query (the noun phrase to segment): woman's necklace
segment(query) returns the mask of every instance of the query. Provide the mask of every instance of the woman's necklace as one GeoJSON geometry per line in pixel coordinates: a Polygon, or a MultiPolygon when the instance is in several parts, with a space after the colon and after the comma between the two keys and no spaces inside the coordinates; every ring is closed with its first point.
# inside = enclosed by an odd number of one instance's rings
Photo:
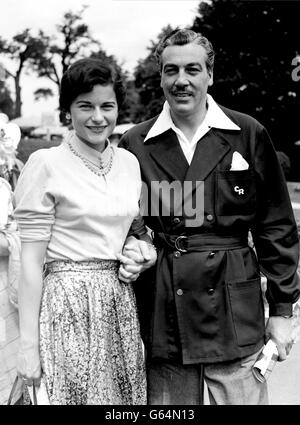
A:
{"type": "Polygon", "coordinates": [[[100,163],[99,170],[97,170],[89,164],[89,162],[81,155],[77,152],[69,141],[67,141],[67,144],[72,153],[76,156],[81,159],[85,166],[92,172],[98,176],[102,177],[108,174],[112,167],[113,159],[113,152],[111,146],[110,149],[110,157],[107,163],[103,165],[101,160],[100,163]]]}

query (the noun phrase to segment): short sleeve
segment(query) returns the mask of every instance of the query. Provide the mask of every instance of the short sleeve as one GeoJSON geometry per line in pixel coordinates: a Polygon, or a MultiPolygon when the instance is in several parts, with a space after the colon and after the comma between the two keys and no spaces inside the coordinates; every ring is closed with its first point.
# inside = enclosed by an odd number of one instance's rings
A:
{"type": "Polygon", "coordinates": [[[51,236],[51,229],[55,219],[55,200],[51,188],[53,185],[53,177],[47,156],[47,151],[40,150],[33,153],[28,160],[21,173],[14,192],[14,198],[15,206],[14,215],[17,222],[22,242],[49,241],[51,236]]]}

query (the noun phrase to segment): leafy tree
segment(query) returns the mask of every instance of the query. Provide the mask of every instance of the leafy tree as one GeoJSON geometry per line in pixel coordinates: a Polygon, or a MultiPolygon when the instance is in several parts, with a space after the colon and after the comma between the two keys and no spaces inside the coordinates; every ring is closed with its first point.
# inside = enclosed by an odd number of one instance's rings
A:
{"type": "MultiPolygon", "coordinates": [[[[62,23],[56,26],[58,33],[58,37],[48,37],[48,44],[44,51],[36,57],[32,64],[33,68],[40,77],[45,77],[57,85],[57,90],[59,88],[62,75],[72,63],[78,59],[89,56],[93,57],[97,57],[106,61],[117,67],[123,77],[127,80],[127,76],[122,70],[116,59],[113,55],[108,55],[101,47],[101,43],[93,38],[90,33],[88,27],[83,21],[83,15],[87,6],[83,6],[79,12],[68,11],[63,16],[62,23]]],[[[52,90],[48,88],[40,88],[35,93],[36,98],[48,97],[54,94],[52,90]]],[[[123,107],[120,112],[119,121],[128,119],[129,114],[127,106],[127,111],[123,107]]],[[[65,124],[65,118],[63,114],[60,114],[61,121],[65,124]]]]}
{"type": "Polygon", "coordinates": [[[6,78],[7,74],[5,69],[1,62],[0,64],[0,112],[5,114],[10,118],[14,117],[13,116],[13,112],[14,107],[13,102],[11,98],[10,93],[6,85],[6,78]]]}
{"type": "Polygon", "coordinates": [[[35,89],[34,96],[35,100],[37,101],[41,99],[46,99],[53,96],[54,94],[53,90],[49,88],[40,88],[36,90],[35,89]]]}
{"type": "Polygon", "coordinates": [[[25,30],[17,34],[9,41],[0,38],[0,53],[4,54],[17,63],[17,68],[15,72],[11,71],[6,66],[5,70],[7,75],[13,78],[15,89],[15,109],[13,115],[15,117],[21,116],[21,108],[22,104],[21,99],[21,89],[20,80],[23,70],[31,64],[44,50],[47,43],[47,39],[41,31],[37,37],[32,35],[29,29],[25,29],[25,30]]]}
{"type": "Polygon", "coordinates": [[[300,86],[292,78],[292,60],[300,53],[300,46],[298,30],[298,21],[300,14],[300,3],[295,1],[267,0],[263,1],[231,0],[211,0],[210,3],[200,2],[198,9],[199,15],[195,18],[192,29],[203,34],[212,42],[216,52],[216,60],[214,72],[214,84],[210,91],[218,102],[227,106],[247,113],[255,117],[267,127],[277,148],[286,152],[290,149],[292,144],[299,136],[298,118],[300,103],[299,90],[300,86]]]}
{"type": "Polygon", "coordinates": [[[135,108],[133,116],[135,122],[139,122],[154,116],[161,112],[162,107],[164,100],[163,92],[160,86],[160,73],[154,54],[155,50],[160,39],[174,29],[169,25],[164,27],[160,33],[156,42],[152,41],[150,47],[148,47],[149,53],[146,58],[139,61],[134,73],[135,81],[135,85],[139,98],[139,103],[135,108]]]}
{"type": "Polygon", "coordinates": [[[46,77],[59,87],[62,74],[66,71],[69,65],[77,59],[86,56],[86,49],[91,50],[92,46],[100,47],[100,43],[92,38],[89,32],[88,26],[83,21],[83,14],[87,6],[83,6],[79,12],[68,11],[63,16],[62,22],[56,26],[58,36],[48,37],[48,44],[45,49],[40,55],[35,57],[33,64],[33,67],[37,72],[40,77],[46,77]]]}

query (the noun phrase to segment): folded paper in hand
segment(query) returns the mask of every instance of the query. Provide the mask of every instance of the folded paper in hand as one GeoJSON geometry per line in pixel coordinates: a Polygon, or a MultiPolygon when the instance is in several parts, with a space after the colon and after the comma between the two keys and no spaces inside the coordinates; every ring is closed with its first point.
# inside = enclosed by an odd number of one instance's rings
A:
{"type": "Polygon", "coordinates": [[[276,344],[270,339],[264,347],[258,356],[254,365],[252,369],[254,376],[261,382],[265,382],[268,378],[272,371],[278,359],[278,352],[276,344]]]}
{"type": "MultiPolygon", "coordinates": [[[[50,403],[46,387],[42,376],[41,382],[39,387],[36,387],[36,394],[37,404],[40,405],[50,405],[50,403]]],[[[33,387],[31,386],[27,386],[28,390],[32,403],[34,403],[33,394],[33,387]]]]}
{"type": "Polygon", "coordinates": [[[249,168],[249,164],[247,162],[239,152],[236,151],[233,153],[231,166],[230,170],[233,171],[238,171],[245,170],[249,168]]]}

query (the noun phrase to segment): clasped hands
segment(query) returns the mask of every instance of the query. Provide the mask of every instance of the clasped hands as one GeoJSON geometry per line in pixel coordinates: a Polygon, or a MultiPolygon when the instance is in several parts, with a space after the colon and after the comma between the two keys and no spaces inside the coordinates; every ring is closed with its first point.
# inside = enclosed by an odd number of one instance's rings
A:
{"type": "Polygon", "coordinates": [[[156,251],[153,245],[143,240],[139,240],[132,236],[129,236],[126,240],[123,249],[122,254],[118,254],[117,258],[120,262],[119,275],[119,279],[125,283],[129,283],[135,281],[139,277],[140,273],[144,271],[154,265],[156,261],[157,257],[156,251]]]}

